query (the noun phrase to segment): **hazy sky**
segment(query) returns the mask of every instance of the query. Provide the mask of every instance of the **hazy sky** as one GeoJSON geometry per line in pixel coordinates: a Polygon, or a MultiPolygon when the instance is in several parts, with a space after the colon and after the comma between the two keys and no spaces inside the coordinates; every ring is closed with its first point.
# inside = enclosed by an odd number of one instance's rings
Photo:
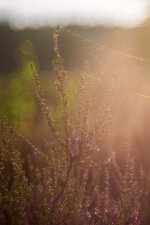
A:
{"type": "Polygon", "coordinates": [[[35,25],[51,24],[52,25],[61,24],[65,24],[69,22],[81,23],[86,24],[113,24],[119,26],[128,26],[130,27],[138,25],[145,20],[148,15],[150,10],[149,5],[150,0],[52,0],[0,0],[0,20],[9,20],[13,24],[20,26],[24,25],[25,26],[34,24],[35,25]]]}

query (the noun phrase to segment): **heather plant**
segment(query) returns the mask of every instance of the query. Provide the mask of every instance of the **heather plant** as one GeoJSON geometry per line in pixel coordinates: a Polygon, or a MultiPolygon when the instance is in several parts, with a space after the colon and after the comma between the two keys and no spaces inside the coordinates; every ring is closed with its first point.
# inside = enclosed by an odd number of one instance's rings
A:
{"type": "Polygon", "coordinates": [[[28,204],[28,199],[30,191],[30,187],[28,184],[27,178],[25,176],[25,172],[22,167],[22,161],[20,157],[20,153],[16,145],[16,138],[14,133],[12,129],[8,126],[8,122],[6,118],[5,117],[3,126],[1,132],[2,133],[0,143],[1,143],[0,160],[0,214],[0,218],[1,224],[23,224],[25,219],[25,211],[28,204]]]}
{"type": "Polygon", "coordinates": [[[82,73],[77,92],[74,101],[73,109],[69,111],[69,99],[67,95],[67,73],[64,68],[63,64],[63,60],[59,52],[58,43],[60,28],[57,28],[54,37],[54,50],[56,57],[53,64],[56,75],[56,86],[57,96],[61,106],[61,120],[55,121],[49,108],[48,103],[40,83],[40,79],[33,65],[31,65],[32,74],[34,78],[36,91],[35,96],[42,112],[47,120],[49,131],[49,139],[46,144],[46,150],[38,148],[29,140],[21,134],[17,134],[8,125],[8,121],[5,119],[1,129],[0,168],[0,218],[1,224],[48,225],[75,225],[79,224],[104,225],[129,225],[148,224],[148,217],[149,203],[148,199],[150,192],[149,179],[142,167],[138,173],[137,167],[132,155],[132,145],[128,142],[125,147],[126,151],[126,161],[123,168],[118,164],[115,152],[105,152],[105,138],[107,133],[111,131],[112,117],[114,110],[120,103],[115,102],[116,97],[114,89],[114,81],[112,81],[105,99],[101,114],[98,112],[91,120],[92,103],[96,103],[93,99],[94,88],[98,80],[92,76],[89,66],[86,72],[82,73]],[[19,148],[20,140],[26,147],[28,153],[24,156],[19,148]]]}

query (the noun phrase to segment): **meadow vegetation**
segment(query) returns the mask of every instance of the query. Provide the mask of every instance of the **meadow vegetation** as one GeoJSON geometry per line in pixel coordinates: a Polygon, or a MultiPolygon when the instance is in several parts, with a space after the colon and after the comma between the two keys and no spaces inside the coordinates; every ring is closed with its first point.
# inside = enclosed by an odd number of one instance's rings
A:
{"type": "MultiPolygon", "coordinates": [[[[93,76],[89,62],[85,63],[85,70],[77,80],[76,90],[72,89],[73,86],[69,80],[63,64],[63,60],[59,52],[58,43],[60,28],[57,28],[54,34],[54,45],[55,59],[53,62],[54,71],[56,75],[55,85],[57,94],[58,108],[53,110],[49,108],[49,105],[41,86],[40,79],[34,65],[30,65],[35,84],[35,91],[36,101],[47,121],[48,127],[48,138],[45,142],[43,148],[36,147],[31,140],[14,130],[9,125],[7,118],[1,119],[0,152],[0,225],[94,225],[148,225],[150,220],[149,208],[150,200],[150,176],[149,171],[145,170],[143,166],[136,163],[136,159],[132,150],[132,144],[126,136],[124,139],[124,148],[121,159],[117,151],[106,148],[106,143],[107,135],[114,132],[113,127],[113,115],[118,107],[122,107],[114,86],[114,80],[109,79],[109,87],[106,91],[106,95],[99,90],[101,82],[106,82],[104,79],[100,80],[97,76],[93,76]],[[101,105],[99,105],[94,93],[99,93],[97,96],[101,105]]],[[[22,74],[22,79],[30,85],[29,71],[25,71],[26,77],[22,74]]],[[[34,104],[31,96],[27,93],[26,97],[33,105],[34,112],[34,104]]],[[[28,121],[29,112],[25,112],[26,122],[28,121]]],[[[17,87],[21,89],[26,92],[25,87],[17,87]]],[[[19,106],[21,111],[22,105],[19,106]]],[[[123,98],[124,94],[120,96],[123,98]]]]}

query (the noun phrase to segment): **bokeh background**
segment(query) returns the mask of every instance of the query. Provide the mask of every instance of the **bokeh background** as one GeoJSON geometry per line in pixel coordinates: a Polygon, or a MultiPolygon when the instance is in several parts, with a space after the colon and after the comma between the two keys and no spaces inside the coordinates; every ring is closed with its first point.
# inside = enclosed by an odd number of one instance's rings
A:
{"type": "Polygon", "coordinates": [[[42,145],[42,139],[48,137],[46,123],[41,113],[34,97],[34,83],[30,68],[31,62],[35,64],[40,77],[43,88],[48,99],[48,103],[52,111],[54,117],[59,123],[60,113],[60,106],[56,95],[54,82],[55,80],[52,63],[54,59],[53,42],[53,34],[57,25],[63,26],[59,39],[59,48],[64,61],[65,68],[68,72],[68,81],[67,92],[70,102],[70,108],[74,101],[74,95],[79,77],[82,71],[90,70],[90,74],[100,80],[100,85],[95,88],[95,104],[91,112],[91,122],[98,107],[102,104],[102,96],[108,93],[113,83],[113,93],[116,100],[110,99],[107,107],[114,109],[113,124],[106,141],[107,149],[120,149],[123,142],[128,139],[132,141],[137,159],[143,162],[146,167],[149,167],[150,125],[150,23],[149,14],[150,16],[150,2],[146,0],[86,0],[79,1],[57,0],[54,1],[48,0],[43,1],[39,0],[0,0],[0,112],[1,118],[5,115],[7,115],[9,122],[17,132],[21,132],[38,144],[42,145]],[[89,64],[90,69],[85,67],[89,64]]]}

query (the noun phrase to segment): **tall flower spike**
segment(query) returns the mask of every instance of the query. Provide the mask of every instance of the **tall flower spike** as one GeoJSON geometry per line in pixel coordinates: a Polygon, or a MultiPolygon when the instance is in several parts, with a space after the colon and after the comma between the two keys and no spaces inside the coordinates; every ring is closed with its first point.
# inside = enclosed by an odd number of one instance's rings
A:
{"type": "Polygon", "coordinates": [[[54,50],[56,57],[54,61],[53,60],[54,69],[55,73],[56,71],[57,79],[55,83],[58,94],[58,96],[60,100],[62,112],[62,119],[64,132],[65,138],[65,148],[67,155],[68,160],[69,158],[69,142],[68,144],[69,136],[69,128],[68,111],[68,100],[66,94],[65,88],[66,78],[67,73],[66,72],[63,65],[63,60],[59,52],[58,43],[58,39],[60,31],[60,27],[57,27],[56,31],[55,32],[53,37],[54,41],[54,50]]]}
{"type": "Polygon", "coordinates": [[[40,82],[39,77],[36,71],[34,66],[33,65],[32,63],[31,65],[32,75],[33,75],[36,87],[36,97],[40,105],[41,110],[46,117],[48,122],[48,125],[53,134],[57,133],[56,132],[55,125],[54,121],[50,112],[47,104],[47,100],[44,95],[43,90],[42,90],[40,82]]]}

